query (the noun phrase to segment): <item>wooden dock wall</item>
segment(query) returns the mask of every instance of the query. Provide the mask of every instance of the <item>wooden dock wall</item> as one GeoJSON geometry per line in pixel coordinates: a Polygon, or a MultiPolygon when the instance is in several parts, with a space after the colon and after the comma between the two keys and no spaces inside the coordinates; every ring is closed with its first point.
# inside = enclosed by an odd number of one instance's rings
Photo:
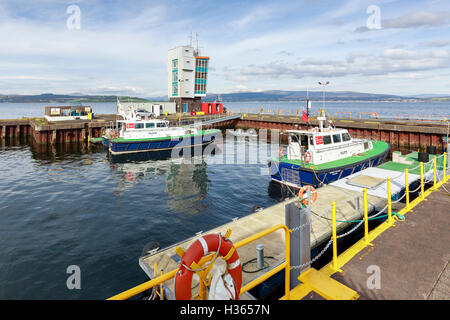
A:
{"type": "Polygon", "coordinates": [[[0,139],[18,139],[22,137],[32,136],[36,143],[41,144],[59,144],[68,143],[85,142],[91,137],[101,137],[103,129],[111,125],[115,120],[115,115],[105,115],[93,120],[80,120],[59,122],[49,123],[41,119],[0,120],[0,139]]]}
{"type": "MultiPolygon", "coordinates": [[[[447,124],[443,122],[433,122],[402,120],[381,120],[355,119],[351,120],[339,119],[333,121],[335,127],[347,129],[352,136],[358,138],[372,138],[390,143],[393,147],[406,148],[411,150],[424,149],[428,146],[436,146],[438,150],[443,150],[447,133],[447,124]]],[[[235,125],[238,128],[247,129],[251,128],[260,129],[273,129],[284,130],[307,129],[307,124],[298,117],[288,116],[275,116],[267,115],[249,114],[242,117],[235,125]]],[[[319,125],[315,119],[309,122],[314,126],[319,125]]]]}
{"type": "MultiPolygon", "coordinates": [[[[447,124],[443,122],[437,122],[402,120],[355,119],[335,119],[333,123],[336,127],[348,129],[352,136],[358,138],[371,138],[387,142],[396,148],[405,148],[411,150],[424,149],[428,146],[436,146],[439,151],[443,151],[445,138],[447,134],[447,124]]],[[[0,120],[0,138],[18,138],[22,136],[32,136],[38,144],[57,144],[87,141],[88,137],[100,137],[104,128],[109,126],[115,122],[117,115],[99,115],[93,120],[81,120],[47,123],[41,119],[0,120]]],[[[298,117],[285,115],[244,114],[241,118],[219,122],[209,126],[210,127],[223,129],[234,128],[276,129],[280,130],[307,129],[307,124],[298,117]]],[[[200,116],[194,117],[185,115],[179,121],[172,116],[168,118],[172,125],[193,123],[194,120],[200,121],[207,118],[200,116]]],[[[310,123],[314,126],[318,125],[317,120],[311,119],[310,123]]]]}

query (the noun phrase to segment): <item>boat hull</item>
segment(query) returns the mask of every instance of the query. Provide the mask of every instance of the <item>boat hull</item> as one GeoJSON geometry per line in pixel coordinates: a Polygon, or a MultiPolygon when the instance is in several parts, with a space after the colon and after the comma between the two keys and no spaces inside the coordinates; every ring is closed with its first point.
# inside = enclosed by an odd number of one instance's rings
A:
{"type": "Polygon", "coordinates": [[[214,141],[220,132],[220,130],[206,130],[201,133],[188,135],[180,137],[169,137],[135,140],[113,139],[108,139],[107,137],[103,137],[103,144],[107,147],[112,155],[135,153],[141,152],[164,151],[169,151],[174,149],[208,145],[214,141]]]}
{"type": "Polygon", "coordinates": [[[307,168],[294,164],[281,161],[279,162],[271,160],[269,164],[272,180],[286,186],[293,188],[298,189],[306,185],[311,185],[317,188],[348,176],[369,167],[375,167],[382,164],[385,160],[389,152],[389,148],[381,153],[369,158],[347,165],[326,169],[318,170],[307,168]]]}

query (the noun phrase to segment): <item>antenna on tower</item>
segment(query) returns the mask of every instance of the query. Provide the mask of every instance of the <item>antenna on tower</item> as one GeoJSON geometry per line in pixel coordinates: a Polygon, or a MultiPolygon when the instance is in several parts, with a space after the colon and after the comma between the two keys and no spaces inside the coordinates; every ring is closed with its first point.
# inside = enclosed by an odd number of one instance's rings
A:
{"type": "Polygon", "coordinates": [[[199,44],[199,34],[197,31],[195,35],[197,37],[195,38],[196,44],[196,54],[199,55],[199,47],[200,49],[199,44]]]}
{"type": "Polygon", "coordinates": [[[193,42],[192,44],[193,41],[192,31],[192,29],[190,32],[190,37],[189,35],[190,41],[190,46],[192,47],[193,42]]]}

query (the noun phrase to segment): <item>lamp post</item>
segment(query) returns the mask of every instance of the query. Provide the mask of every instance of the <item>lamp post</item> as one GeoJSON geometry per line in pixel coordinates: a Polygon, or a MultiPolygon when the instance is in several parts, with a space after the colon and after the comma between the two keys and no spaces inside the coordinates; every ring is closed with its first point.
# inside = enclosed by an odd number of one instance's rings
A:
{"type": "Polygon", "coordinates": [[[325,86],[329,84],[330,82],[328,81],[324,82],[320,82],[319,80],[318,84],[323,86],[323,108],[324,110],[325,102],[325,86]]]}

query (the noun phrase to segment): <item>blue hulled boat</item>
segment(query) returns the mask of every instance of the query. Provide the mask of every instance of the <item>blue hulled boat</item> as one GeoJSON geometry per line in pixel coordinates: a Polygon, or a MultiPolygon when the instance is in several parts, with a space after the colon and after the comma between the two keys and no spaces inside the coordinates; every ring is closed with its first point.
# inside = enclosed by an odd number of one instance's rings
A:
{"type": "Polygon", "coordinates": [[[118,112],[125,120],[117,120],[115,128],[106,129],[102,137],[103,144],[108,148],[109,152],[113,155],[142,152],[163,151],[168,151],[179,148],[186,148],[200,146],[205,146],[213,142],[221,131],[216,129],[204,130],[194,127],[169,127],[169,121],[162,119],[157,119],[153,114],[138,112],[134,110],[123,111],[118,101],[118,112]]]}
{"type": "Polygon", "coordinates": [[[359,139],[351,138],[347,130],[334,128],[329,121],[329,127],[324,128],[325,117],[318,117],[320,127],[306,130],[288,130],[288,143],[287,150],[281,147],[279,157],[270,159],[269,164],[272,180],[286,186],[298,189],[306,185],[310,185],[316,188],[340,179],[369,167],[374,167],[382,164],[388,155],[390,147],[388,143],[369,139],[359,139]]]}

